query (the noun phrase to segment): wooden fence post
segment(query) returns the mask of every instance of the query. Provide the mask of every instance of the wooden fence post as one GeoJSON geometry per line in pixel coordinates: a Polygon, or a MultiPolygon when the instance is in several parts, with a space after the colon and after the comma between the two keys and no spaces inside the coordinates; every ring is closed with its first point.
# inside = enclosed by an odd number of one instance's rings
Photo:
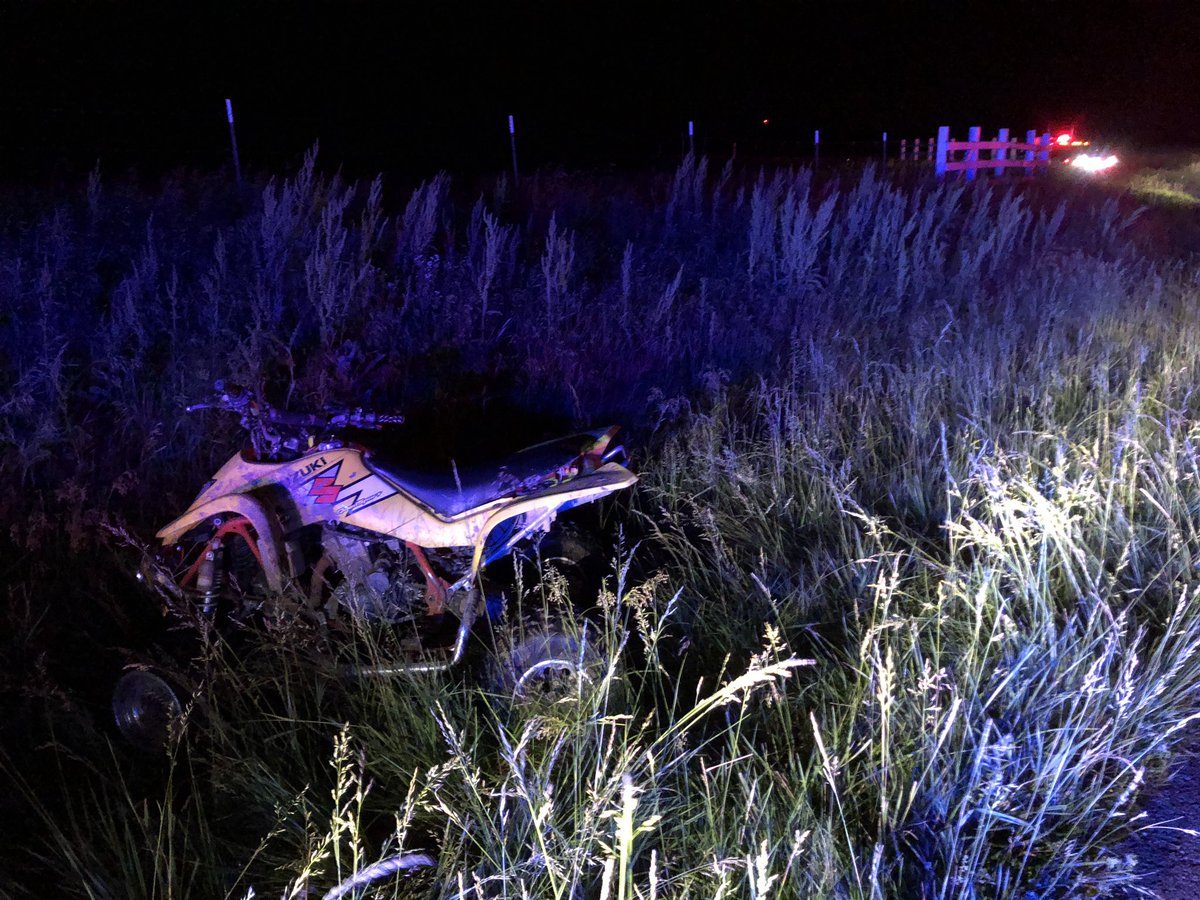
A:
{"type": "Polygon", "coordinates": [[[688,135],[689,151],[694,157],[694,122],[690,119],[688,122],[688,135]]]}
{"type": "Polygon", "coordinates": [[[814,130],[814,136],[813,140],[814,146],[814,170],[816,169],[819,163],[820,153],[820,132],[819,129],[814,130]]]}
{"type": "MultiPolygon", "coordinates": [[[[1026,173],[1031,175],[1033,171],[1033,164],[1035,160],[1035,153],[1032,148],[1025,151],[1026,173]]],[[[1036,144],[1037,140],[1036,132],[1029,129],[1026,133],[1026,139],[1025,143],[1031,147],[1036,144]]]]}
{"type": "Polygon", "coordinates": [[[1039,162],[1044,162],[1048,168],[1050,156],[1049,149],[1051,142],[1051,136],[1048,132],[1043,134],[1040,142],[1044,149],[1038,153],[1038,158],[1039,162]]]}
{"type": "Polygon", "coordinates": [[[230,133],[232,152],[236,181],[239,186],[242,184],[242,176],[240,166],[240,161],[237,144],[233,110],[230,98],[226,98],[227,119],[230,133]]]}
{"type": "Polygon", "coordinates": [[[519,181],[519,176],[515,138],[515,129],[514,116],[510,114],[508,117],[508,129],[510,137],[511,158],[514,180],[514,184],[519,181]]]}
{"type": "Polygon", "coordinates": [[[907,139],[901,139],[900,144],[900,153],[899,158],[901,162],[907,161],[907,139]]]}
{"type": "Polygon", "coordinates": [[[887,161],[887,151],[888,135],[887,131],[882,131],[882,150],[881,157],[883,166],[886,167],[887,161]]]}
{"type": "MultiPolygon", "coordinates": [[[[981,138],[981,126],[971,126],[968,132],[968,141],[972,143],[978,143],[981,138]]],[[[968,163],[974,163],[979,160],[980,154],[978,148],[973,148],[967,151],[966,159],[968,163]]],[[[966,170],[966,177],[968,181],[974,181],[977,171],[977,166],[969,166],[966,170]]]]}
{"type": "Polygon", "coordinates": [[[948,144],[950,139],[948,126],[940,126],[938,130],[937,139],[937,145],[935,161],[935,172],[938,178],[944,177],[946,173],[947,158],[948,152],[948,144]]]}
{"type": "MultiPolygon", "coordinates": [[[[1009,139],[1009,128],[1001,128],[998,132],[997,141],[1001,143],[1007,143],[1009,139]]],[[[994,159],[1003,160],[1007,158],[1007,151],[1004,147],[994,151],[992,155],[994,159]]],[[[996,177],[1004,176],[1004,167],[998,166],[993,170],[996,177]]]]}

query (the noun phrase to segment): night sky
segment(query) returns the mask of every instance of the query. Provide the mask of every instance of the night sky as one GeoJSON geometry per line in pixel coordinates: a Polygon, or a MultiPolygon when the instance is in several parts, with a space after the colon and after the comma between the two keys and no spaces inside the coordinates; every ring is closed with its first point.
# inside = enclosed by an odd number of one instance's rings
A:
{"type": "Polygon", "coordinates": [[[229,155],[223,98],[234,99],[241,153],[247,167],[271,168],[289,164],[319,138],[323,156],[356,171],[494,171],[508,165],[507,114],[516,114],[521,155],[531,165],[645,164],[677,156],[688,118],[696,120],[699,147],[716,156],[726,156],[733,141],[771,151],[807,142],[818,126],[826,142],[932,134],[937,125],[1047,129],[1071,123],[1090,135],[1146,145],[1200,144],[1200,2],[1000,2],[786,3],[522,2],[489,4],[378,2],[173,2],[0,0],[0,158],[4,181],[86,171],[98,160],[106,170],[220,166],[229,155]]]}

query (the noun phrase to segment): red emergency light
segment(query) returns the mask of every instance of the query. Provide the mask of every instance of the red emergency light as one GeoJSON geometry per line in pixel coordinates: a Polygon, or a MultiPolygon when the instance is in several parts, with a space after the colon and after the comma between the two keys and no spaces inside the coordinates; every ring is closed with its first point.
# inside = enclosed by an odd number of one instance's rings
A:
{"type": "Polygon", "coordinates": [[[1053,145],[1058,148],[1077,147],[1086,147],[1090,145],[1089,141],[1078,139],[1071,130],[1065,130],[1055,134],[1052,140],[1053,145]]]}

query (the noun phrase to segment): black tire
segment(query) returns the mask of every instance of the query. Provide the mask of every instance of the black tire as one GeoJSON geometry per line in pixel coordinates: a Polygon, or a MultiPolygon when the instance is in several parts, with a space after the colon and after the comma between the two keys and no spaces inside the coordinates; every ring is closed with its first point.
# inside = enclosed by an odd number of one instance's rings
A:
{"type": "Polygon", "coordinates": [[[568,629],[552,618],[536,618],[524,622],[511,633],[498,635],[485,669],[485,687],[492,692],[516,702],[551,703],[580,702],[601,689],[608,672],[609,662],[596,627],[582,618],[568,629]]]}
{"type": "Polygon", "coordinates": [[[129,745],[140,752],[148,754],[160,754],[165,751],[183,713],[183,705],[178,690],[163,677],[147,669],[130,669],[121,676],[114,687],[111,704],[114,721],[118,732],[129,745]]]}
{"type": "Polygon", "coordinates": [[[596,531],[578,520],[560,520],[544,535],[537,548],[537,557],[542,565],[554,568],[566,578],[573,596],[581,596],[595,593],[608,570],[610,560],[605,556],[604,545],[596,531]]]}

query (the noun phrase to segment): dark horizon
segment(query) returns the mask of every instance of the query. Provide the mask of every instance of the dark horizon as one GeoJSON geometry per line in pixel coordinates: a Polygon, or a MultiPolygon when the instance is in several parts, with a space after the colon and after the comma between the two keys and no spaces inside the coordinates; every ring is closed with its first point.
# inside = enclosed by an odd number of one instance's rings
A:
{"type": "Polygon", "coordinates": [[[288,164],[319,140],[325,160],[357,172],[501,171],[509,166],[507,115],[516,115],[522,166],[644,164],[674,159],[684,144],[687,120],[695,120],[697,149],[724,158],[737,140],[749,150],[796,152],[809,148],[816,127],[827,144],[930,136],[939,125],[1042,130],[1073,124],[1087,136],[1148,146],[1200,144],[1200,58],[1191,45],[1200,30],[1200,5],[1175,2],[1091,4],[1070,2],[833,4],[749,2],[728,13],[677,3],[564,6],[540,1],[480,9],[462,3],[407,10],[375,0],[337,4],[260,2],[187,6],[141,0],[53,0],[8,7],[1,15],[0,99],[8,122],[0,132],[2,181],[88,171],[98,161],[104,171],[218,167],[230,158],[224,99],[233,98],[242,162],[253,170],[288,164]]]}

